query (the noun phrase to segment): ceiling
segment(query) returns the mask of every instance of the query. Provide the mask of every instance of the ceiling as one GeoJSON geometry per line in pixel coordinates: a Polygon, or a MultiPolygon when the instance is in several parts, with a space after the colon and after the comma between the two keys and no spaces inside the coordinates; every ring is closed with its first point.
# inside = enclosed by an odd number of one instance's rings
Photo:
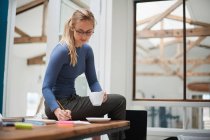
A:
{"type": "MultiPolygon", "coordinates": [[[[16,15],[15,24],[15,26],[28,35],[32,36],[32,37],[36,36],[40,36],[42,34],[43,8],[43,4],[28,10],[16,15]]],[[[22,44],[14,44],[14,47],[12,47],[12,52],[15,56],[26,59],[35,57],[36,56],[43,54],[46,52],[46,43],[26,43],[22,44]]],[[[63,0],[66,1],[71,1],[77,5],[81,7],[86,7],[89,5],[90,1],[91,0],[63,0]]],[[[44,1],[42,0],[18,0],[17,3],[17,9],[21,7],[23,7],[35,1],[44,1]]],[[[22,37],[17,33],[15,32],[15,37],[22,37]]]]}
{"type": "MultiPolygon", "coordinates": [[[[22,30],[28,34],[32,36],[36,36],[41,34],[42,18],[43,6],[41,5],[37,7],[20,14],[16,16],[15,25],[22,30]]],[[[45,53],[46,49],[46,43],[28,43],[23,44],[15,44],[13,50],[13,52],[16,56],[24,58],[29,58],[45,53]]],[[[210,0],[202,0],[202,2],[201,2],[197,0],[188,0],[187,6],[191,15],[193,19],[203,21],[210,23],[209,13],[205,12],[209,10],[210,0]]],[[[17,3],[17,8],[34,1],[35,0],[18,0],[17,3]]],[[[73,2],[78,3],[76,4],[86,5],[90,3],[90,0],[70,0],[73,2]]],[[[18,37],[19,35],[15,33],[15,37],[18,37]]]]}

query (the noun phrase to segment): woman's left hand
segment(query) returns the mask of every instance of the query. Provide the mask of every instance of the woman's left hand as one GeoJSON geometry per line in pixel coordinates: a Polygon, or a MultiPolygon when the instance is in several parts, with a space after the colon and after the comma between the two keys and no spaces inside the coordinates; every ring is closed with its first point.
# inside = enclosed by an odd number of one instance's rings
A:
{"type": "Polygon", "coordinates": [[[106,92],[105,90],[104,92],[103,103],[105,103],[107,101],[108,97],[107,93],[106,92]]]}

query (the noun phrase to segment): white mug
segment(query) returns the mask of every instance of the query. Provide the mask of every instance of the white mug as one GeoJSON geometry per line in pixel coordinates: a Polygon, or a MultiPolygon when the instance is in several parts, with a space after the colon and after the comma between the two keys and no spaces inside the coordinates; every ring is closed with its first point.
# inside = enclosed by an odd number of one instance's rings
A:
{"type": "Polygon", "coordinates": [[[101,92],[92,92],[89,94],[89,98],[93,106],[101,106],[102,102],[103,102],[104,94],[106,92],[102,91],[99,91],[101,92]]]}

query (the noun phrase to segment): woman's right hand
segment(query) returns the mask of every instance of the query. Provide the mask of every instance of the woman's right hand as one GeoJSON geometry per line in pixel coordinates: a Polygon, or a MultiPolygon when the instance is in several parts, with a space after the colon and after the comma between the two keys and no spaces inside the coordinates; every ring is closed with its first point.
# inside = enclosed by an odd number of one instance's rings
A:
{"type": "Polygon", "coordinates": [[[62,110],[59,108],[57,108],[54,112],[55,115],[59,121],[63,121],[72,119],[71,115],[71,111],[69,110],[62,110]]]}

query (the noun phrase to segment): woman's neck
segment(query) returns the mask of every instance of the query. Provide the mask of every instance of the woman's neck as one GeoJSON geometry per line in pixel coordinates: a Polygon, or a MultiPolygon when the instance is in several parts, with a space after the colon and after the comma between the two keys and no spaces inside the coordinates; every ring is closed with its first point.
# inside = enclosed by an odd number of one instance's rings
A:
{"type": "Polygon", "coordinates": [[[76,44],[75,46],[76,48],[80,48],[84,45],[80,44],[76,44]]]}

